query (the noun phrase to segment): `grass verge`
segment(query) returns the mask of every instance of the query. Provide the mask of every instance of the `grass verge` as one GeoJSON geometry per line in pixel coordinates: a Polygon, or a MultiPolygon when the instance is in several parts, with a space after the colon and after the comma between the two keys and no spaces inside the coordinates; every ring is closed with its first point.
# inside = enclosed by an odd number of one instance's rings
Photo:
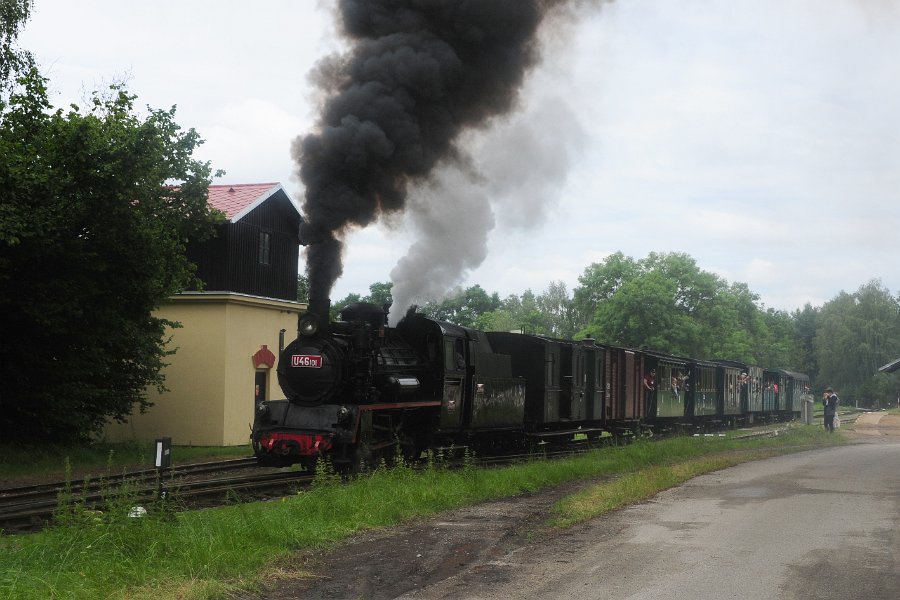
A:
{"type": "Polygon", "coordinates": [[[325,476],[313,489],[275,502],[239,504],[219,509],[180,513],[153,506],[145,518],[129,518],[127,497],[103,512],[71,510],[68,524],[28,536],[0,536],[0,598],[226,598],[233,590],[249,588],[280,566],[291,566],[297,553],[330,545],[357,531],[391,525],[464,505],[537,490],[573,480],[598,478],[611,479],[605,492],[599,485],[560,504],[553,525],[562,526],[645,497],[697,474],[755,458],[840,443],[840,436],[828,435],[818,427],[797,427],[775,438],[745,440],[691,437],[610,448],[562,460],[533,462],[504,468],[447,470],[436,460],[421,472],[406,468],[381,469],[348,485],[338,485],[325,476]]]}

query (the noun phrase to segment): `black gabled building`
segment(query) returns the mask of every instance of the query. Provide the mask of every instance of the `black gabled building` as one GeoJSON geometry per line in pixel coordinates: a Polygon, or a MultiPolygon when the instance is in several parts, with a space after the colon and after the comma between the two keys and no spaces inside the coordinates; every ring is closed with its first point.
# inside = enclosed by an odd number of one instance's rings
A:
{"type": "Polygon", "coordinates": [[[299,248],[298,230],[302,219],[298,207],[278,182],[257,184],[214,185],[209,186],[209,205],[225,214],[227,221],[218,227],[216,236],[204,242],[188,244],[188,258],[198,266],[198,277],[203,283],[203,292],[231,292],[287,300],[296,300],[299,248]]]}

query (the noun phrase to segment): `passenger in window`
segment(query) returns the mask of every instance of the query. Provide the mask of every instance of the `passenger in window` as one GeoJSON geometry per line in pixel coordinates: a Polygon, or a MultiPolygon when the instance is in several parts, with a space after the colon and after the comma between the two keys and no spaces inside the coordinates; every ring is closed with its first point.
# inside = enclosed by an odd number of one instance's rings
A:
{"type": "Polygon", "coordinates": [[[656,389],[656,373],[655,369],[651,369],[643,378],[643,388],[645,392],[646,413],[650,414],[652,403],[653,394],[656,389]]]}

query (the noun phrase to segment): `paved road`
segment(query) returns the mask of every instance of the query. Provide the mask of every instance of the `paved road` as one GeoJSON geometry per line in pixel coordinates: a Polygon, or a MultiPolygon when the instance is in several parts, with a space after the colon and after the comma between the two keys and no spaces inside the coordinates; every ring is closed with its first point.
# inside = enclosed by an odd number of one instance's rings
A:
{"type": "Polygon", "coordinates": [[[893,437],[870,443],[814,451],[742,465],[697,478],[680,487],[665,492],[647,502],[585,524],[541,546],[529,545],[488,564],[483,564],[403,596],[407,598],[598,598],[719,600],[725,598],[756,599],[832,599],[897,600],[900,596],[900,439],[893,437]]]}

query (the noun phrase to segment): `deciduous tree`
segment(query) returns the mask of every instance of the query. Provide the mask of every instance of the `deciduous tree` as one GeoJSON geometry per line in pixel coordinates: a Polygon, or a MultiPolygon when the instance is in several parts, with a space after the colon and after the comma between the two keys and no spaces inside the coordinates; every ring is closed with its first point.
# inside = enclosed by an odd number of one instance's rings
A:
{"type": "Polygon", "coordinates": [[[138,113],[134,108],[134,97],[118,86],[103,95],[95,94],[88,108],[52,109],[47,99],[46,81],[32,68],[14,89],[0,112],[0,257],[0,400],[0,435],[5,439],[85,438],[100,430],[108,418],[123,419],[135,405],[142,410],[149,406],[145,389],[163,384],[160,370],[168,353],[165,346],[167,321],[153,316],[153,311],[167,296],[180,291],[193,281],[193,268],[183,252],[189,238],[210,235],[215,219],[206,202],[210,165],[193,159],[193,152],[202,141],[193,129],[183,130],[175,121],[175,108],[138,113]]]}
{"type": "Polygon", "coordinates": [[[576,332],[574,300],[570,298],[565,284],[561,281],[552,281],[546,290],[537,297],[537,308],[545,316],[547,325],[546,331],[540,332],[552,337],[563,339],[571,339],[576,332]]]}
{"type": "Polygon", "coordinates": [[[857,398],[866,403],[872,399],[870,394],[883,393],[891,386],[872,381],[878,367],[900,356],[900,302],[877,279],[861,286],[854,294],[843,292],[822,307],[813,344],[820,371],[819,380],[822,385],[832,385],[848,398],[857,398]]]}
{"type": "Polygon", "coordinates": [[[437,319],[468,327],[473,327],[479,315],[493,311],[500,307],[501,303],[499,296],[496,292],[489,295],[481,286],[477,284],[466,289],[460,294],[447,298],[440,302],[431,302],[422,308],[423,312],[437,319]]]}
{"type": "Polygon", "coordinates": [[[0,5],[0,102],[5,97],[5,93],[14,85],[15,75],[26,72],[33,62],[33,58],[27,51],[17,47],[16,41],[21,28],[28,19],[33,5],[33,0],[1,0],[0,5]]]}

